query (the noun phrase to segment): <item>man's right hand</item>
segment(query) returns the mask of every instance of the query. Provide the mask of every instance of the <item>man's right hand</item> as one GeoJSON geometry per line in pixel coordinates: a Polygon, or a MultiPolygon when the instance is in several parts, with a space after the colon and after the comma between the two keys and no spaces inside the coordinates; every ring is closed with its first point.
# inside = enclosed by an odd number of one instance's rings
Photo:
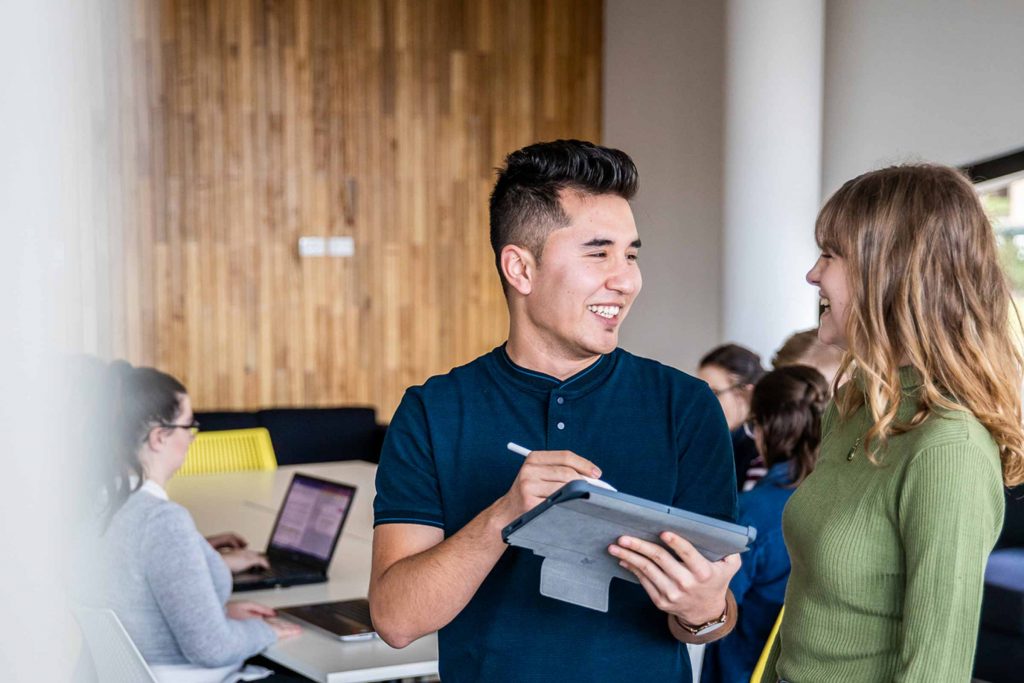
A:
{"type": "Polygon", "coordinates": [[[567,483],[585,477],[601,478],[601,471],[594,463],[570,451],[532,451],[526,459],[510,489],[499,501],[505,524],[510,523],[520,516],[534,507],[567,483]]]}
{"type": "Polygon", "coordinates": [[[501,539],[501,529],[567,483],[585,476],[600,477],[600,471],[593,463],[569,451],[534,451],[525,460],[512,486],[506,493],[454,534],[446,538],[442,529],[425,525],[396,523],[379,525],[374,529],[373,556],[369,594],[373,622],[381,638],[392,647],[402,648],[416,639],[445,626],[466,606],[508,546],[501,539]]]}

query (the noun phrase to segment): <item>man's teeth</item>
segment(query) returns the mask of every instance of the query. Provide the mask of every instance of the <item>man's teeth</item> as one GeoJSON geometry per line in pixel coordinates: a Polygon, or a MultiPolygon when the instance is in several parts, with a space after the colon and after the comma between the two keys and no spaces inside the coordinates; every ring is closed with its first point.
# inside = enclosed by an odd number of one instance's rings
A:
{"type": "Polygon", "coordinates": [[[620,311],[621,306],[602,306],[592,305],[587,307],[587,309],[605,318],[612,318],[618,315],[620,311]]]}

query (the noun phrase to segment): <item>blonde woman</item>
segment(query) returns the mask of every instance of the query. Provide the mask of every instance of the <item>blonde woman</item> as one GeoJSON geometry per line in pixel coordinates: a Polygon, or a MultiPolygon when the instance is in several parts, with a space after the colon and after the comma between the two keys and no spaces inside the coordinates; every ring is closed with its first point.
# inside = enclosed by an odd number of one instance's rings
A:
{"type": "Polygon", "coordinates": [[[791,498],[784,515],[783,529],[792,564],[784,621],[764,681],[812,682],[970,681],[985,565],[1003,521],[1003,488],[1024,481],[1024,450],[1020,398],[1023,362],[1010,333],[1011,294],[997,261],[994,235],[970,183],[957,171],[941,166],[911,165],[870,172],[846,183],[824,206],[815,225],[821,256],[806,277],[822,296],[820,340],[846,349],[838,377],[851,370],[853,380],[840,387],[823,418],[823,438],[817,467],[791,498]]]}

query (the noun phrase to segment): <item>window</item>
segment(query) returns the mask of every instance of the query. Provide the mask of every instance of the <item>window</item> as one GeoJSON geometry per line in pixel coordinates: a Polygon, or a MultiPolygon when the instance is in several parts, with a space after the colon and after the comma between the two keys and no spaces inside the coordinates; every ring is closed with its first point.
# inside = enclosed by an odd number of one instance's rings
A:
{"type": "Polygon", "coordinates": [[[992,222],[996,235],[1000,258],[1013,290],[1019,308],[1024,312],[1024,149],[1011,154],[973,164],[963,169],[974,181],[981,201],[992,222]]]}

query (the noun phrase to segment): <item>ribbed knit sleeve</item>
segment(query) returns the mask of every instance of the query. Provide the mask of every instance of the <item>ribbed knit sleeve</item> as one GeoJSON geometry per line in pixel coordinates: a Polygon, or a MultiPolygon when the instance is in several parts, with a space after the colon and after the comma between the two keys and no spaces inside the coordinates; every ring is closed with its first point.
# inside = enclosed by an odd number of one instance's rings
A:
{"type": "Polygon", "coordinates": [[[148,520],[142,546],[144,570],[152,593],[184,656],[193,664],[208,667],[218,667],[241,662],[275,642],[276,637],[272,629],[260,619],[235,620],[228,617],[216,591],[201,544],[205,542],[186,511],[181,506],[164,504],[153,510],[148,520]]]}
{"type": "Polygon", "coordinates": [[[985,564],[997,537],[1003,514],[1003,501],[998,463],[970,442],[939,446],[921,451],[907,467],[898,503],[898,527],[905,547],[906,583],[900,641],[900,662],[894,681],[970,681],[978,627],[985,564]]]}

